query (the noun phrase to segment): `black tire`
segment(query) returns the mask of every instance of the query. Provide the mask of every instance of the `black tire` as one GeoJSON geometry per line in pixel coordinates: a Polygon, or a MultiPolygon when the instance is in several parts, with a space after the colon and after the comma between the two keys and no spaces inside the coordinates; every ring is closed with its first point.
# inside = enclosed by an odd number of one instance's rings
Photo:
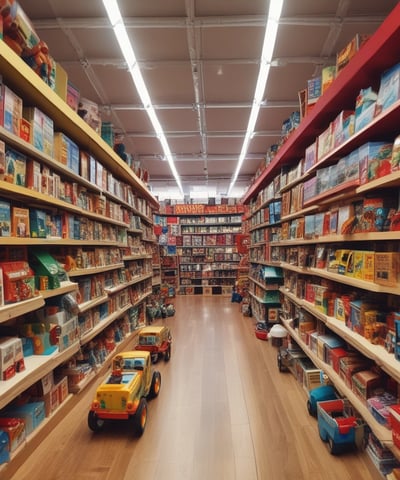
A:
{"type": "Polygon", "coordinates": [[[169,346],[165,353],[164,357],[164,361],[167,362],[170,360],[171,354],[171,346],[169,346]]]}
{"type": "Polygon", "coordinates": [[[138,408],[135,414],[131,419],[133,431],[134,435],[138,436],[142,436],[145,430],[147,422],[147,402],[145,398],[141,398],[138,408]]]}
{"type": "Polygon", "coordinates": [[[283,365],[282,360],[282,358],[280,354],[279,353],[277,358],[278,368],[280,372],[284,372],[286,369],[287,368],[283,365]]]}
{"type": "Polygon", "coordinates": [[[153,373],[151,385],[150,390],[148,396],[149,399],[153,398],[158,397],[161,386],[161,375],[159,371],[154,371],[153,373]]]}
{"type": "Polygon", "coordinates": [[[336,445],[331,437],[329,437],[328,440],[328,448],[330,452],[332,455],[336,455],[340,453],[341,451],[341,450],[340,446],[336,445]]]}
{"type": "Polygon", "coordinates": [[[310,400],[307,400],[307,408],[309,415],[314,417],[317,418],[317,410],[312,408],[312,404],[310,400]]]}
{"type": "Polygon", "coordinates": [[[88,418],[88,425],[90,429],[94,432],[98,432],[102,430],[104,428],[105,420],[99,418],[95,412],[91,411],[89,411],[88,418]]]}
{"type": "Polygon", "coordinates": [[[159,358],[159,354],[157,353],[155,354],[151,354],[151,360],[153,364],[157,363],[159,358]]]}

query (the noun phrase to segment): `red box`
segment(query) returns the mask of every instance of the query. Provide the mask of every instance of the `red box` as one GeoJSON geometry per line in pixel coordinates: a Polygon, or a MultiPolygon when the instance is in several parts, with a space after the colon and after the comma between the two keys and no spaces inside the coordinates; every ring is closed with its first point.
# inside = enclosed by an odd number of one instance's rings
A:
{"type": "Polygon", "coordinates": [[[347,356],[341,358],[339,362],[340,367],[339,374],[340,378],[344,381],[346,385],[350,388],[352,387],[352,376],[356,373],[360,371],[368,369],[369,365],[368,361],[364,360],[359,356],[347,356]]]}
{"type": "Polygon", "coordinates": [[[389,407],[390,420],[392,431],[392,436],[393,442],[397,448],[400,448],[400,405],[393,405],[389,407]]]}
{"type": "Polygon", "coordinates": [[[349,355],[349,352],[343,348],[339,347],[338,348],[334,348],[329,350],[328,360],[328,364],[335,370],[335,372],[339,374],[340,366],[339,361],[340,363],[340,358],[344,357],[349,355]]]}
{"type": "Polygon", "coordinates": [[[359,398],[366,404],[368,398],[369,398],[375,394],[375,389],[381,386],[381,376],[377,373],[370,370],[364,370],[358,372],[353,375],[352,380],[352,390],[356,395],[359,398]]]}

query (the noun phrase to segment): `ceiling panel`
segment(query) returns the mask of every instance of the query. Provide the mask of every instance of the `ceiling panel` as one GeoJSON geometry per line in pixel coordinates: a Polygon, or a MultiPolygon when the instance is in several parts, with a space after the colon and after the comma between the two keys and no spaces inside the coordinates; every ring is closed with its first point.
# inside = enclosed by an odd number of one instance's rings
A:
{"type": "MultiPolygon", "coordinates": [[[[146,84],[161,124],[165,130],[172,155],[176,158],[176,168],[182,176],[185,194],[195,182],[217,183],[220,190],[227,190],[241,151],[260,64],[260,57],[269,2],[264,0],[121,0],[119,4],[146,84]]],[[[122,133],[127,152],[149,170],[151,187],[174,183],[168,163],[163,158],[163,153],[128,73],[101,1],[63,0],[20,0],[20,4],[33,23],[40,38],[47,42],[51,54],[67,71],[71,82],[78,87],[83,96],[99,104],[103,121],[113,123],[116,133],[122,133]]],[[[308,79],[320,74],[322,67],[335,62],[336,54],[358,33],[373,33],[398,2],[391,0],[285,0],[267,86],[264,93],[264,100],[239,178],[241,185],[247,186],[272,144],[279,143],[282,124],[298,106],[298,91],[306,87],[308,79]]]]}

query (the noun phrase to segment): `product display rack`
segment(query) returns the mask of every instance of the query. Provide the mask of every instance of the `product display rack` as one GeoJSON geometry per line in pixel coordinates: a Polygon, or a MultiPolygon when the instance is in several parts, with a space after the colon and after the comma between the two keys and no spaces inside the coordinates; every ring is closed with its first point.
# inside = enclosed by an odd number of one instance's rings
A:
{"type": "Polygon", "coordinates": [[[175,248],[171,253],[166,246],[160,246],[161,277],[161,290],[164,297],[170,298],[174,297],[178,288],[179,282],[179,275],[178,258],[175,252],[175,248]]]}
{"type": "MultiPolygon", "coordinates": [[[[318,343],[318,337],[333,335],[367,359],[371,368],[380,372],[385,385],[390,384],[399,403],[400,364],[396,357],[396,348],[388,338],[396,332],[388,332],[388,337],[374,340],[372,336],[366,338],[367,327],[362,335],[357,329],[357,314],[350,325],[346,318],[338,319],[339,313],[336,308],[341,303],[334,299],[356,292],[359,299],[377,300],[382,309],[399,311],[399,283],[385,284],[374,282],[374,268],[368,280],[359,275],[368,275],[368,267],[365,263],[361,274],[346,275],[339,260],[339,271],[330,270],[331,260],[338,250],[359,251],[398,252],[399,231],[349,232],[336,229],[336,211],[368,198],[393,197],[398,210],[398,188],[400,184],[399,170],[360,185],[359,181],[348,181],[312,195],[305,202],[301,201],[310,181],[320,173],[322,168],[336,165],[339,159],[349,155],[368,141],[393,141],[399,133],[400,103],[398,99],[344,141],[330,150],[304,171],[303,164],[307,149],[315,142],[322,139],[322,135],[342,111],[354,109],[355,101],[361,90],[371,86],[375,91],[379,90],[382,73],[400,61],[395,47],[400,43],[400,31],[398,24],[400,9],[398,5],[368,42],[340,73],[333,83],[282,146],[269,164],[245,194],[244,202],[250,205],[251,225],[250,264],[256,269],[264,265],[282,268],[285,283],[279,289],[282,296],[282,321],[291,336],[318,368],[325,372],[340,393],[348,398],[367,423],[380,442],[387,447],[400,459],[400,451],[394,444],[392,433],[371,410],[352,382],[334,369],[318,343]],[[277,221],[264,217],[264,210],[275,201],[281,201],[281,218],[277,221]],[[305,319],[314,326],[305,331],[305,319]],[[307,230],[307,223],[314,220],[313,229],[307,230]],[[328,227],[324,224],[327,217],[333,221],[328,227]]],[[[396,84],[393,88],[396,93],[400,87],[396,84]]],[[[392,275],[389,267],[385,275],[392,275]]]]}
{"type": "Polygon", "coordinates": [[[76,184],[78,188],[105,208],[97,210],[85,205],[69,202],[47,194],[0,180],[0,196],[12,203],[30,205],[49,211],[65,212],[80,219],[83,236],[71,239],[67,234],[37,238],[0,237],[0,244],[14,252],[44,247],[58,258],[70,258],[72,263],[66,267],[68,280],[62,281],[59,287],[49,290],[41,290],[33,298],[13,304],[0,305],[0,324],[7,329],[14,328],[16,321],[43,308],[69,293],[78,300],[79,313],[74,319],[74,334],[66,332],[65,343],[49,355],[34,355],[25,358],[26,369],[0,384],[0,408],[4,408],[19,395],[56,369],[67,372],[65,365],[99,335],[119,321],[125,321],[125,332],[101,365],[97,365],[85,379],[71,388],[68,396],[11,455],[10,461],[0,466],[1,475],[11,475],[15,470],[51,430],[54,425],[76,401],[70,391],[80,391],[89,381],[105,372],[114,353],[123,350],[133,341],[136,326],[145,322],[145,301],[152,291],[152,276],[153,211],[158,208],[157,202],[145,185],[103,139],[88,125],[11,50],[1,41],[0,48],[0,68],[3,83],[21,98],[25,105],[34,106],[51,118],[57,131],[61,131],[76,143],[80,149],[91,154],[113,180],[112,187],[97,184],[84,178],[14,134],[0,126],[0,139],[8,146],[36,161],[64,180],[76,184]],[[82,224],[103,232],[97,236],[90,230],[86,231],[82,224]],[[97,318],[96,323],[89,323],[84,316],[89,312],[92,319],[97,318]],[[103,283],[96,291],[94,284],[99,277],[103,283]],[[92,290],[86,291],[90,281],[92,290]]]}
{"type": "Polygon", "coordinates": [[[164,213],[157,214],[156,222],[166,231],[159,236],[159,240],[168,244],[161,247],[161,262],[168,262],[163,268],[171,268],[171,259],[174,259],[171,271],[175,279],[175,272],[177,267],[178,293],[182,295],[230,295],[237,279],[238,273],[238,267],[241,257],[237,247],[237,237],[242,234],[242,221],[243,207],[234,205],[210,205],[196,204],[182,205],[176,204],[170,214],[164,213]]]}
{"type": "Polygon", "coordinates": [[[240,256],[237,251],[236,236],[242,232],[241,215],[213,215],[209,214],[205,216],[180,216],[180,223],[182,239],[182,246],[178,248],[179,256],[179,272],[180,284],[179,293],[187,295],[193,294],[208,295],[230,295],[237,279],[237,272],[240,256]]]}

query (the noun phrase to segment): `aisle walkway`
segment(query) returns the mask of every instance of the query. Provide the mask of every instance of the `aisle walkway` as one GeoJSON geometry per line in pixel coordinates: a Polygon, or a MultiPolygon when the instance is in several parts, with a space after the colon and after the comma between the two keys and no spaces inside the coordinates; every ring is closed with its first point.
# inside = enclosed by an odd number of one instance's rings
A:
{"type": "Polygon", "coordinates": [[[173,351],[170,363],[161,362],[156,366],[162,372],[162,387],[159,397],[149,403],[149,416],[145,434],[139,439],[133,438],[124,423],[94,435],[87,427],[86,418],[96,384],[80,395],[82,399],[10,480],[291,480],[377,480],[381,477],[364,454],[349,454],[338,457],[331,456],[318,435],[316,420],[308,416],[306,408],[306,396],[291,374],[279,373],[276,363],[276,348],[269,343],[256,339],[253,332],[253,319],[241,316],[238,304],[231,304],[229,298],[193,296],[175,298],[176,315],[161,321],[170,325],[173,333],[173,351]]]}

